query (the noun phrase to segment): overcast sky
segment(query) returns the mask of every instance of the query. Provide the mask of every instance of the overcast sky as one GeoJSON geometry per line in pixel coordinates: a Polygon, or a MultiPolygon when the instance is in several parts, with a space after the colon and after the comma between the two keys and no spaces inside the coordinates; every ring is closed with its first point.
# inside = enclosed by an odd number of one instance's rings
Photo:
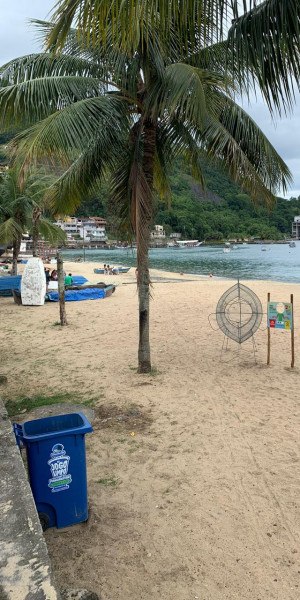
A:
{"type": "MultiPolygon", "coordinates": [[[[29,24],[29,18],[45,19],[49,14],[56,0],[0,0],[0,65],[13,58],[39,50],[38,44],[33,26],[29,24]]],[[[276,119],[276,123],[273,122],[262,100],[254,101],[250,107],[245,107],[270,140],[291,170],[294,178],[294,183],[287,196],[300,196],[300,95],[298,95],[296,105],[291,116],[280,119],[276,119]]]]}

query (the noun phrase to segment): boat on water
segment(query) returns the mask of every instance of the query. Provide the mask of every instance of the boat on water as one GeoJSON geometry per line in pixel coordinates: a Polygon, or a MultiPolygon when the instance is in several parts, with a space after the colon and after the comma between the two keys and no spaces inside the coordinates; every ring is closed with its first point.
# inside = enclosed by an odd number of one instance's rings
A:
{"type": "Polygon", "coordinates": [[[113,247],[118,250],[132,251],[136,251],[137,247],[135,246],[119,246],[117,245],[113,247]]]}
{"type": "MultiPolygon", "coordinates": [[[[118,266],[112,268],[112,273],[115,274],[121,274],[129,272],[129,271],[131,267],[126,267],[118,266]]],[[[103,268],[95,268],[94,271],[95,274],[104,274],[108,272],[103,268]]]]}
{"type": "Polygon", "coordinates": [[[224,249],[223,247],[223,252],[226,253],[230,253],[231,252],[231,248],[227,247],[225,247],[224,249]]]}
{"type": "Polygon", "coordinates": [[[289,247],[291,248],[295,248],[296,247],[296,243],[293,241],[291,242],[289,242],[289,247]]]}
{"type": "Polygon", "coordinates": [[[268,249],[266,247],[262,246],[261,251],[265,251],[268,249]]]}
{"type": "Polygon", "coordinates": [[[199,247],[204,243],[203,241],[195,240],[176,240],[176,245],[181,248],[199,247]]]}

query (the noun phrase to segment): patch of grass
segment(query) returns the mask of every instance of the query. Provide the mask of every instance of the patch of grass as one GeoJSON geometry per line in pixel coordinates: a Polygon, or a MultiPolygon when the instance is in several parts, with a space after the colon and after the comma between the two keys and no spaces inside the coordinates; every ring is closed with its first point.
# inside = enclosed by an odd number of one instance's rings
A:
{"type": "Polygon", "coordinates": [[[151,370],[149,374],[151,376],[157,376],[162,374],[162,370],[161,372],[157,367],[153,366],[151,369],[151,370]]]}
{"type": "Polygon", "coordinates": [[[95,399],[93,398],[89,398],[91,399],[87,399],[81,402],[81,403],[83,406],[92,407],[95,405],[95,399]]]}
{"type": "Polygon", "coordinates": [[[53,323],[52,326],[54,327],[61,326],[61,325],[60,321],[57,321],[53,323]]]}
{"type": "Polygon", "coordinates": [[[106,487],[112,486],[110,487],[115,487],[118,485],[119,481],[120,480],[116,477],[114,476],[110,476],[108,477],[99,479],[97,482],[98,483],[106,487]]]}
{"type": "MultiPolygon", "coordinates": [[[[77,395],[73,393],[63,392],[65,393],[57,393],[50,396],[43,396],[39,394],[29,397],[21,397],[14,400],[8,400],[6,403],[6,409],[9,416],[13,416],[29,411],[38,407],[62,403],[72,402],[74,403],[81,402],[77,395]]],[[[83,405],[88,406],[90,401],[85,399],[82,403],[83,405]]]]}

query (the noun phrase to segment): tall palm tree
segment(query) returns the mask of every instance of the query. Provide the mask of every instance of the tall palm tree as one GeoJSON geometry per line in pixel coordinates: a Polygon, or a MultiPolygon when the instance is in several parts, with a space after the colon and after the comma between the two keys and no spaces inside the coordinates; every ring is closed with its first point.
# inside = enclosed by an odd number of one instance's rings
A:
{"type": "MultiPolygon", "coordinates": [[[[182,155],[192,167],[194,175],[204,184],[199,161],[204,154],[227,169],[228,173],[256,200],[272,204],[274,192],[280,187],[286,188],[290,180],[289,170],[259,128],[234,99],[236,92],[249,91],[253,79],[259,83],[267,98],[270,94],[267,79],[257,56],[257,64],[243,53],[240,68],[238,50],[241,37],[230,33],[231,47],[222,37],[220,5],[226,0],[197,2],[193,0],[132,0],[128,1],[88,0],[61,0],[54,24],[41,23],[50,52],[20,58],[4,66],[1,71],[4,88],[0,92],[0,111],[4,123],[18,125],[30,124],[29,129],[18,137],[18,151],[23,167],[46,156],[67,162],[67,169],[51,188],[51,201],[59,212],[74,210],[91,187],[108,175],[113,199],[126,224],[129,218],[136,234],[139,299],[139,339],[138,362],[139,372],[149,372],[151,368],[149,334],[149,283],[148,250],[155,192],[165,196],[170,194],[168,172],[177,156],[182,155]],[[69,28],[74,15],[78,25],[78,31],[69,28]],[[59,44],[59,53],[52,53],[59,44]]],[[[279,74],[273,89],[273,102],[279,106],[281,81],[279,74]]],[[[242,46],[246,48],[250,41],[245,33],[242,46]]],[[[262,3],[272,5],[275,0],[262,3]]],[[[290,58],[286,51],[286,64],[290,58]]]]}
{"type": "Polygon", "coordinates": [[[49,185],[49,178],[37,173],[28,174],[24,181],[20,182],[19,173],[14,169],[10,169],[1,175],[0,180],[0,241],[7,243],[12,242],[13,248],[13,259],[12,274],[17,274],[17,263],[21,245],[22,235],[28,233],[32,235],[33,245],[33,256],[37,256],[37,244],[40,237],[52,243],[62,242],[66,239],[63,231],[52,223],[50,219],[45,216],[45,212],[47,207],[45,196],[45,192],[49,185]]]}

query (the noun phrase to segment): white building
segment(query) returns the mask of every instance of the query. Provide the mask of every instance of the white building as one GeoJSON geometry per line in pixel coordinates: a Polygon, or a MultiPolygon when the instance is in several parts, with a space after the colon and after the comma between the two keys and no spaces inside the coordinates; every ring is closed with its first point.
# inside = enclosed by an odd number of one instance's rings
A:
{"type": "Polygon", "coordinates": [[[84,217],[80,218],[72,217],[67,217],[66,219],[57,221],[56,224],[64,230],[68,238],[69,239],[73,239],[74,235],[79,236],[85,241],[106,241],[107,239],[105,226],[106,222],[103,218],[99,217],[84,217]]]}
{"type": "Polygon", "coordinates": [[[182,234],[178,232],[174,232],[170,234],[170,239],[178,240],[180,239],[182,234]]]}
{"type": "Polygon", "coordinates": [[[155,230],[151,231],[151,237],[157,239],[162,239],[166,237],[166,234],[164,230],[163,226],[159,225],[155,225],[154,229],[155,230]]]}
{"type": "Polygon", "coordinates": [[[295,216],[292,225],[292,237],[298,240],[300,239],[300,216],[295,216]]]}

